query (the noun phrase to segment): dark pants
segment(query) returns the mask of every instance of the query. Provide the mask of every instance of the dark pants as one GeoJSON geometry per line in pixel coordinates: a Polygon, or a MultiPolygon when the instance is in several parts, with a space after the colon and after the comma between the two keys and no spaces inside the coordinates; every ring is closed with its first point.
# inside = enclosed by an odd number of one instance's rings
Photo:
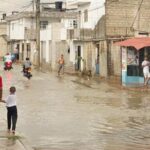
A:
{"type": "Polygon", "coordinates": [[[59,74],[62,68],[64,74],[64,64],[60,64],[59,66],[58,73],[59,74]]]}
{"type": "Polygon", "coordinates": [[[3,90],[1,88],[0,91],[0,99],[2,99],[3,90]]]}
{"type": "Polygon", "coordinates": [[[8,130],[10,130],[11,129],[11,126],[12,126],[12,130],[14,130],[15,131],[16,128],[17,117],[19,117],[17,116],[17,107],[16,106],[12,106],[12,107],[7,107],[7,123],[8,123],[8,130]],[[12,125],[11,125],[12,124],[12,125]]]}

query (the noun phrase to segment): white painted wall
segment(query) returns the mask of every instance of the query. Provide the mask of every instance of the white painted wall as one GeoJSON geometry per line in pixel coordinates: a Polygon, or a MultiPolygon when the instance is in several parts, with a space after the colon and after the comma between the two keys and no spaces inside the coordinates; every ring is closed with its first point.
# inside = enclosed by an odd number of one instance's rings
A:
{"type": "Polygon", "coordinates": [[[22,40],[24,39],[25,29],[25,28],[32,29],[30,28],[35,27],[35,21],[34,21],[30,18],[23,18],[13,21],[11,21],[10,24],[6,25],[8,26],[7,29],[8,30],[7,33],[11,40],[22,40]]]}
{"type": "Polygon", "coordinates": [[[93,29],[101,17],[105,12],[104,9],[105,9],[104,5],[104,1],[106,0],[91,0],[90,6],[89,4],[82,6],[84,5],[79,6],[79,11],[81,11],[81,16],[80,27],[83,28],[91,28],[93,29]],[[88,22],[84,22],[84,10],[88,9],[86,10],[88,10],[88,22]]]}
{"type": "Polygon", "coordinates": [[[25,18],[24,17],[23,22],[24,27],[26,27],[30,29],[33,27],[34,29],[36,26],[36,24],[35,19],[29,18],[25,18]]]}
{"type": "Polygon", "coordinates": [[[48,29],[43,30],[40,30],[40,40],[43,41],[47,41],[52,40],[52,28],[50,23],[47,28],[48,29]]]}
{"type": "Polygon", "coordinates": [[[70,47],[70,61],[74,63],[72,64],[75,64],[75,49],[74,42],[73,41],[69,41],[70,47]]]}
{"type": "Polygon", "coordinates": [[[67,30],[65,28],[61,28],[60,39],[61,40],[67,40],[67,30]]]}
{"type": "Polygon", "coordinates": [[[67,0],[67,4],[68,8],[69,6],[71,7],[78,8],[78,12],[79,11],[81,12],[80,19],[81,17],[80,22],[80,27],[83,28],[94,28],[94,27],[98,21],[105,12],[105,8],[104,6],[105,0],[67,0]],[[88,10],[88,22],[84,22],[84,10],[88,9],[86,10],[88,10]],[[89,2],[90,2],[90,4],[86,3],[89,2]]]}
{"type": "MultiPolygon", "coordinates": [[[[55,44],[54,46],[55,41],[57,41],[66,40],[67,38],[67,31],[62,24],[63,23],[58,22],[57,24],[56,22],[54,23],[49,22],[49,23],[46,29],[40,31],[40,38],[41,42],[45,42],[45,51],[44,49],[45,54],[44,54],[46,58],[46,62],[51,62],[53,59],[54,61],[55,56],[55,44]],[[49,42],[52,41],[53,45],[52,43],[52,47],[51,48],[49,42]]],[[[53,60],[53,65],[54,63],[54,62],[53,60]]]]}
{"type": "Polygon", "coordinates": [[[10,34],[9,32],[10,36],[10,39],[13,40],[13,39],[16,40],[23,40],[24,38],[24,28],[23,19],[18,19],[20,20],[11,21],[10,24],[10,34]]]}

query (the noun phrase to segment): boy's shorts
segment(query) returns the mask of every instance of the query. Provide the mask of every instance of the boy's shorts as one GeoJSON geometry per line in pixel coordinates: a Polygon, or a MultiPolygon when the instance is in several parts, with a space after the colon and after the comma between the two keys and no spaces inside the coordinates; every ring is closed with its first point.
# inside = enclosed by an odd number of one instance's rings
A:
{"type": "Polygon", "coordinates": [[[150,77],[150,73],[147,71],[148,72],[143,72],[145,78],[150,77]]]}

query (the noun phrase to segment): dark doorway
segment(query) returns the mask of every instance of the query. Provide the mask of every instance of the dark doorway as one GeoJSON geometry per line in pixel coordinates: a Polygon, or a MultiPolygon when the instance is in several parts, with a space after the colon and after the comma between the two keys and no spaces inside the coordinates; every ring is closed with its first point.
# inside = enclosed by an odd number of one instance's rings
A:
{"type": "Polygon", "coordinates": [[[143,76],[143,73],[142,62],[144,59],[144,49],[143,49],[139,51],[139,76],[143,76]]]}
{"type": "Polygon", "coordinates": [[[17,44],[16,49],[16,60],[19,60],[20,46],[20,44],[17,44]]]}
{"type": "Polygon", "coordinates": [[[77,55],[78,59],[77,64],[77,69],[80,70],[81,70],[81,46],[78,46],[77,49],[77,55]]]}
{"type": "Polygon", "coordinates": [[[29,43],[27,45],[27,57],[30,58],[30,55],[31,47],[29,43]]]}
{"type": "Polygon", "coordinates": [[[96,74],[99,74],[99,57],[100,59],[99,54],[99,44],[97,44],[96,47],[96,58],[95,62],[96,66],[96,74]]]}
{"type": "Polygon", "coordinates": [[[24,60],[24,43],[22,43],[22,60],[24,60]]]}

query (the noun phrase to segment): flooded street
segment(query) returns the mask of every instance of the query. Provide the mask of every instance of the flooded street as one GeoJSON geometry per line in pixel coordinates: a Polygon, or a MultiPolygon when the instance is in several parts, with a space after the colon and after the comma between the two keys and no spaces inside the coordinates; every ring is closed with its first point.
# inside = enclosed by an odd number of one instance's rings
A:
{"type": "MultiPolygon", "coordinates": [[[[14,70],[9,72],[0,70],[3,77],[4,87],[4,98],[8,93],[8,89],[10,85],[16,85],[18,100],[18,115],[17,131],[27,138],[31,145],[37,150],[150,150],[150,99],[149,92],[144,91],[122,90],[103,81],[98,82],[94,81],[90,81],[78,78],[79,77],[65,75],[61,77],[57,77],[56,73],[43,73],[33,72],[33,78],[29,80],[22,76],[21,69],[19,66],[14,66],[14,70]]],[[[3,113],[6,113],[5,108],[3,113]]]]}

